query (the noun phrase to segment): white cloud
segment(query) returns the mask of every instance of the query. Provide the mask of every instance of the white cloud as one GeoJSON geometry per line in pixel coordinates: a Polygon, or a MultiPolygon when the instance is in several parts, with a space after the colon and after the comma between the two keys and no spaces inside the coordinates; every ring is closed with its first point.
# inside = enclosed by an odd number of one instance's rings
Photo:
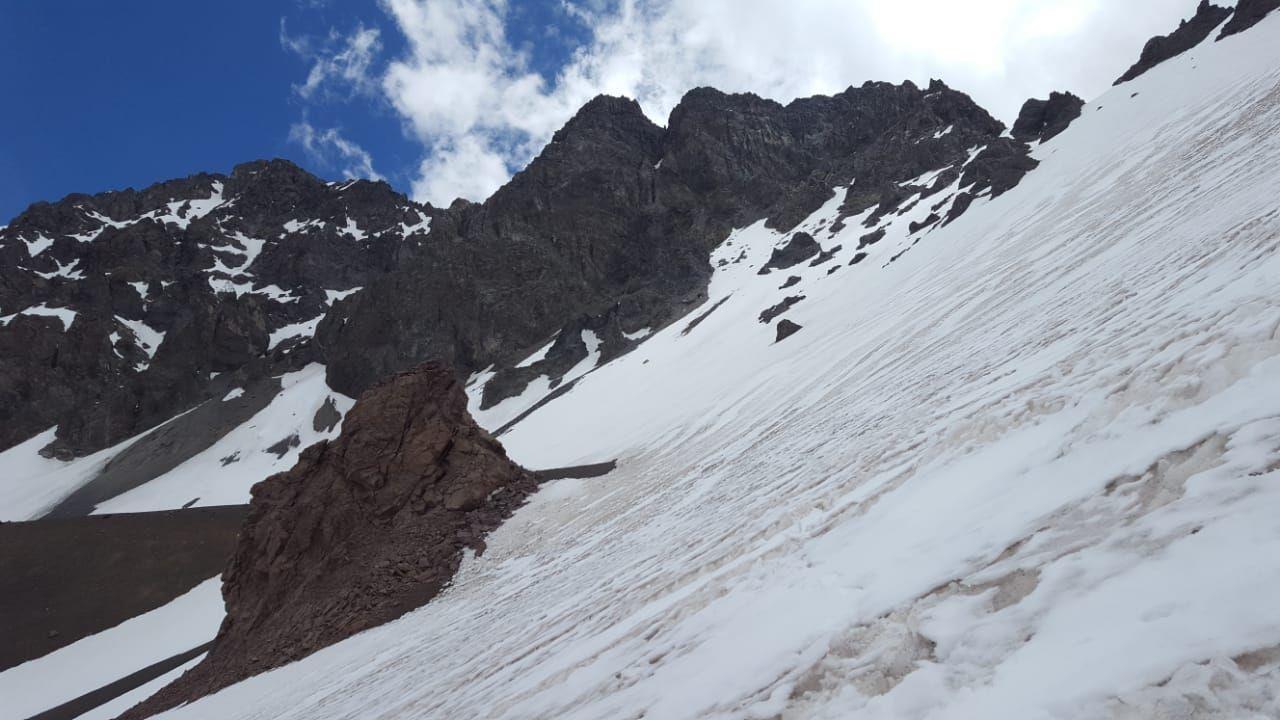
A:
{"type": "Polygon", "coordinates": [[[383,176],[374,170],[371,155],[357,144],[343,137],[336,128],[318,130],[305,120],[290,127],[289,140],[300,144],[310,156],[318,162],[336,168],[345,178],[361,178],[373,180],[384,180],[383,176]]]}
{"type": "MultiPolygon", "coordinates": [[[[598,93],[633,96],[659,124],[688,89],[707,84],[726,91],[749,91],[784,102],[803,96],[834,93],[867,80],[912,80],[921,85],[936,77],[969,94],[1003,120],[1010,123],[1022,101],[1061,88],[1089,97],[1101,91],[1134,60],[1148,36],[1169,31],[1194,10],[1196,0],[910,0],[611,0],[564,1],[564,11],[590,31],[590,37],[555,78],[545,79],[529,68],[527,58],[508,38],[503,27],[511,11],[506,0],[379,0],[408,46],[380,75],[380,91],[404,121],[407,131],[423,145],[425,157],[412,190],[417,198],[445,206],[457,195],[480,201],[528,161],[583,103],[598,93]]],[[[343,45],[346,58],[322,54],[304,88],[337,79],[358,84],[367,80],[369,61],[356,47],[377,51],[378,39],[359,45],[350,39],[369,31],[362,28],[343,45]]]]}
{"type": "Polygon", "coordinates": [[[418,179],[414,181],[411,192],[414,198],[427,199],[439,206],[448,205],[453,198],[484,199],[509,179],[511,174],[508,167],[509,156],[496,149],[494,145],[475,135],[464,135],[453,144],[438,142],[420,166],[418,179]]]}
{"type": "Polygon", "coordinates": [[[301,85],[294,85],[294,91],[304,99],[311,99],[318,94],[341,91],[367,94],[376,91],[377,84],[370,71],[375,57],[381,50],[380,33],[376,28],[367,28],[361,25],[348,35],[344,36],[334,31],[320,41],[304,36],[297,37],[289,35],[285,22],[282,18],[280,29],[280,39],[282,46],[312,63],[306,79],[301,85]]]}

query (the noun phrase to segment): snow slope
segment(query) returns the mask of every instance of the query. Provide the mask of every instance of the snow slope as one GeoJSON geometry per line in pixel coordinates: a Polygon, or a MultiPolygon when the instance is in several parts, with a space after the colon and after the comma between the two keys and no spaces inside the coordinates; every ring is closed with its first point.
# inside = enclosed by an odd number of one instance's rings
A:
{"type": "MultiPolygon", "coordinates": [[[[539,409],[502,439],[515,458],[534,468],[619,457],[619,469],[604,478],[556,483],[489,538],[483,558],[468,558],[451,589],[413,614],[167,714],[176,718],[979,718],[1280,718],[1280,414],[1280,17],[1274,15],[1247,33],[1197,48],[1092,102],[1072,128],[1036,150],[1041,166],[1001,199],[981,201],[951,226],[910,235],[903,215],[856,266],[800,268],[801,285],[778,290],[787,273],[755,273],[782,237],[760,225],[742,229],[720,249],[707,307],[724,302],[687,335],[681,322],[652,335],[639,349],[582,377],[571,392],[539,409]],[[758,312],[793,293],[806,298],[784,315],[804,328],[778,345],[758,312]]],[[[832,237],[830,206],[805,223],[825,247],[844,246],[835,263],[849,263],[862,228],[857,218],[832,237]]]]}
{"type": "Polygon", "coordinates": [[[318,411],[330,397],[338,413],[344,415],[354,403],[352,399],[330,390],[326,384],[324,365],[311,364],[301,370],[280,376],[281,391],[267,406],[248,421],[225,435],[208,448],[170,471],[138,487],[99,504],[93,514],[137,512],[248,503],[252,486],[270,475],[290,469],[295,464],[302,451],[319,440],[335,438],[340,431],[341,422],[328,430],[315,428],[313,421],[318,411]]]}
{"type": "MultiPolygon", "coordinates": [[[[74,699],[158,662],[193,649],[213,639],[224,614],[220,577],[205,581],[167,604],[49,654],[0,673],[0,720],[21,720],[74,699]]],[[[135,697],[133,705],[143,698],[135,697]]]]}
{"type": "Polygon", "coordinates": [[[0,521],[22,521],[38,518],[96,476],[112,458],[155,429],[150,430],[114,446],[85,457],[64,461],[40,456],[38,451],[53,441],[57,430],[56,426],[0,453],[0,521]]]}

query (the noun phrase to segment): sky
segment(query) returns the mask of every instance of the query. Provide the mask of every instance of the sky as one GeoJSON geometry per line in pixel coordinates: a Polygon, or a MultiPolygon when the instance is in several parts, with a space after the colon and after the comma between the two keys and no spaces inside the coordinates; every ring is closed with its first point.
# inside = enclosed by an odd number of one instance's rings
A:
{"type": "Polygon", "coordinates": [[[923,84],[936,77],[969,94],[1001,120],[1010,124],[1024,99],[1061,89],[1096,97],[1135,60],[1146,38],[1171,31],[1198,0],[446,0],[224,0],[212,4],[159,0],[0,0],[0,224],[36,201],[147,184],[199,172],[227,172],[238,162],[267,157],[285,157],[327,179],[380,178],[418,200],[445,206],[458,196],[481,201],[527,163],[577,108],[598,93],[632,96],[659,125],[687,90],[705,84],[732,92],[751,92],[783,102],[877,80],[923,84]]]}

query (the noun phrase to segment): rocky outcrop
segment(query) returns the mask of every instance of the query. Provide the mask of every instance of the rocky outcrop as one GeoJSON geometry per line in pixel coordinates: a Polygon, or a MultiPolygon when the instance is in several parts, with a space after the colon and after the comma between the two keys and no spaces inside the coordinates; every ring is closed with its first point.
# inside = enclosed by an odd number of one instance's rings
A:
{"type": "Polygon", "coordinates": [[[979,152],[965,168],[960,180],[961,192],[957,194],[942,225],[949,224],[964,213],[978,197],[988,194],[994,198],[1015,187],[1026,174],[1038,166],[1039,162],[1030,156],[1030,148],[1025,142],[1012,138],[1000,138],[979,152]]]}
{"type": "Polygon", "coordinates": [[[1011,134],[1015,139],[1025,142],[1046,142],[1062,132],[1076,119],[1081,115],[1085,101],[1071,93],[1051,92],[1048,100],[1030,99],[1025,102],[1011,130],[1011,134]]]}
{"type": "Polygon", "coordinates": [[[772,250],[770,257],[757,273],[761,275],[767,274],[773,270],[788,269],[820,254],[822,248],[808,232],[797,232],[790,236],[785,244],[772,250]]]}
{"type": "Polygon", "coordinates": [[[772,306],[762,311],[758,317],[759,323],[768,324],[774,319],[784,313],[796,304],[805,299],[804,295],[797,295],[795,296],[789,296],[772,306]]]}
{"type": "Polygon", "coordinates": [[[208,694],[239,680],[302,657],[360,631],[380,625],[426,603],[449,582],[459,565],[463,548],[483,552],[485,534],[500,524],[537,487],[535,476],[509,461],[501,445],[475,424],[466,409],[466,397],[452,370],[440,364],[427,364],[377,383],[348,412],[339,438],[307,448],[294,468],[255,485],[250,510],[222,584],[227,614],[207,659],[124,717],[139,719],[208,694]]]}
{"type": "Polygon", "coordinates": [[[1231,18],[1223,27],[1222,31],[1216,39],[1219,40],[1246,30],[1255,25],[1273,11],[1280,7],[1280,0],[1238,0],[1235,10],[1231,18]]]}
{"type": "Polygon", "coordinates": [[[1112,84],[1118,85],[1136,78],[1163,62],[1187,51],[1199,44],[1232,13],[1232,9],[1211,4],[1208,0],[1201,0],[1193,17],[1181,21],[1178,28],[1168,35],[1154,37],[1147,41],[1142,50],[1138,61],[1112,84]]]}

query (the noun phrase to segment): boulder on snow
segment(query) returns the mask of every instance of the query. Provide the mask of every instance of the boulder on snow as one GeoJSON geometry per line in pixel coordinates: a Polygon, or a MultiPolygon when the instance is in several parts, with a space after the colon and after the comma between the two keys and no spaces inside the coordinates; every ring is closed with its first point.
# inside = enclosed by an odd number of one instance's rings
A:
{"type": "Polygon", "coordinates": [[[782,319],[776,327],[776,335],[775,344],[789,337],[803,327],[787,319],[782,319]]]}
{"type": "Polygon", "coordinates": [[[307,447],[294,468],[255,484],[249,514],[222,582],[227,614],[206,660],[123,717],[142,718],[198,698],[250,676],[300,658],[361,631],[389,621],[430,601],[449,581],[459,566],[463,547],[483,551],[483,537],[512,513],[537,486],[536,476],[510,461],[500,443],[474,423],[466,407],[466,395],[451,369],[439,363],[429,363],[384,380],[365,393],[345,417],[340,437],[307,447]]]}

